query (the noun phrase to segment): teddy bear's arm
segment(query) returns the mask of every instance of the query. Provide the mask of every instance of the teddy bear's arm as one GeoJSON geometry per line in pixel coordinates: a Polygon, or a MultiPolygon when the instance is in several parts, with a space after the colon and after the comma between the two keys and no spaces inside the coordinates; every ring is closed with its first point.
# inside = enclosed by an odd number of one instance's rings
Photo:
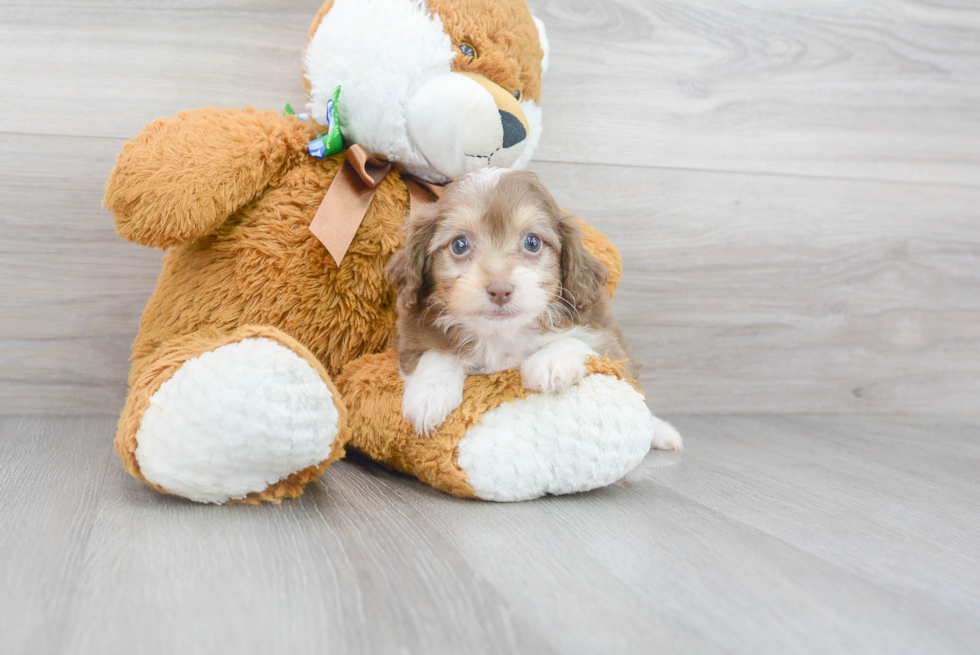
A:
{"type": "Polygon", "coordinates": [[[586,249],[604,264],[609,270],[609,277],[606,287],[607,293],[611,299],[614,295],[623,271],[622,260],[617,248],[613,245],[605,235],[590,226],[579,217],[575,216],[583,232],[583,241],[586,249]]]}
{"type": "Polygon", "coordinates": [[[165,248],[209,235],[231,215],[258,195],[282,169],[291,157],[303,152],[308,137],[296,120],[287,120],[270,111],[203,109],[179,113],[172,118],[160,119],[149,125],[125,146],[108,181],[103,205],[114,213],[117,232],[125,238],[146,246],[165,248]]]}

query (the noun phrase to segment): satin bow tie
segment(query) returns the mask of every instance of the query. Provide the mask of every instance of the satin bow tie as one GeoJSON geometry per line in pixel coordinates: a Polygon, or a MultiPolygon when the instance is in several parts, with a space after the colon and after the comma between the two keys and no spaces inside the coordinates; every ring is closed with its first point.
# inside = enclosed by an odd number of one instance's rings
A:
{"type": "Polygon", "coordinates": [[[441,197],[444,186],[430,183],[410,175],[390,162],[377,158],[360,145],[354,144],[345,152],[345,161],[336,175],[316,213],[309,229],[324,245],[339,267],[368,209],[380,183],[393,170],[397,171],[408,188],[410,199],[410,208],[429,203],[441,197]]]}

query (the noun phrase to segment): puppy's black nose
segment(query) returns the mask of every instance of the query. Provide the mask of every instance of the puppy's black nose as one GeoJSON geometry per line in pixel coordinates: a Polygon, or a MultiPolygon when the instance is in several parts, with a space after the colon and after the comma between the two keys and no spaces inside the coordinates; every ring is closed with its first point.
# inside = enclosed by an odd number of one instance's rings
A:
{"type": "Polygon", "coordinates": [[[488,285],[486,289],[489,296],[492,302],[499,306],[503,306],[510,301],[514,288],[512,284],[500,282],[495,282],[488,285]]]}
{"type": "Polygon", "coordinates": [[[501,110],[499,111],[503,128],[503,148],[508,148],[524,140],[527,135],[525,128],[519,119],[511,113],[501,110]]]}

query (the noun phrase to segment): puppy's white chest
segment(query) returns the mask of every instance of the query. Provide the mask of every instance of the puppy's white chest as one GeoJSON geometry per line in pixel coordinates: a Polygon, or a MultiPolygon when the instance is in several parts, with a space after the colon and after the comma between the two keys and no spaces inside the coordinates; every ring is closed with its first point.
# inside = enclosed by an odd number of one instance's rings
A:
{"type": "Polygon", "coordinates": [[[468,374],[487,374],[519,367],[523,361],[541,347],[540,336],[532,334],[528,334],[518,329],[515,334],[507,335],[503,334],[477,339],[472,345],[468,354],[462,358],[468,374]]]}

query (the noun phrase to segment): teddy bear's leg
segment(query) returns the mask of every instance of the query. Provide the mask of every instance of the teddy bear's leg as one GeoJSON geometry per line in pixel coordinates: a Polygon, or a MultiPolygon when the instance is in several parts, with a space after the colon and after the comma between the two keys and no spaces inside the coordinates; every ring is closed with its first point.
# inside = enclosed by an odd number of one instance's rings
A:
{"type": "Polygon", "coordinates": [[[414,476],[436,488],[454,495],[498,501],[527,500],[550,494],[567,494],[604,487],[622,478],[640,462],[658,440],[673,443],[662,421],[652,419],[643,397],[625,377],[622,369],[605,358],[589,358],[586,375],[578,384],[560,393],[530,393],[522,386],[520,373],[514,370],[467,378],[462,402],[435,433],[422,437],[401,414],[402,384],[394,350],[382,354],[365,356],[348,365],[337,381],[348,407],[352,436],[349,444],[376,460],[414,476]]]}
{"type": "Polygon", "coordinates": [[[115,446],[128,472],[159,490],[198,501],[215,503],[276,501],[297,495],[331,463],[342,456],[348,435],[345,406],[324,368],[305,347],[275,328],[247,325],[228,334],[210,329],[177,338],[157,348],[152,354],[134,362],[126,404],[119,423],[115,446]]]}

